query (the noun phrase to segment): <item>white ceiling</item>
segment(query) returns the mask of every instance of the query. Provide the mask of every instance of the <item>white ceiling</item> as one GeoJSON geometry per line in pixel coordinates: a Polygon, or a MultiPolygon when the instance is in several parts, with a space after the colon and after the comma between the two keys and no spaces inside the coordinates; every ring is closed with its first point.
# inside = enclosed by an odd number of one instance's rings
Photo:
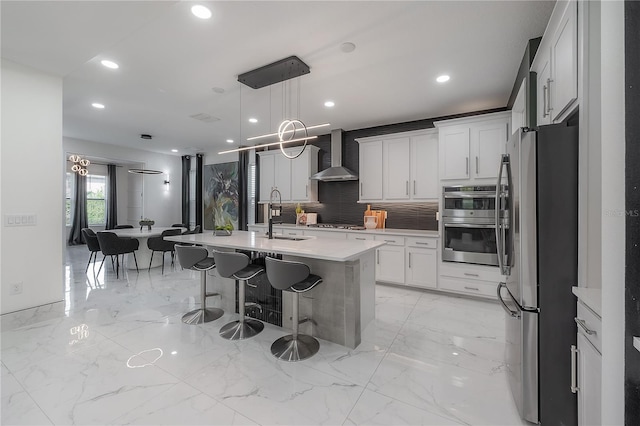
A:
{"type": "Polygon", "coordinates": [[[1,1],[1,57],[63,77],[63,126],[64,136],[166,153],[178,148],[179,154],[216,151],[232,146],[224,141],[230,138],[238,142],[252,136],[273,132],[283,117],[283,105],[290,110],[286,116],[303,120],[308,125],[330,122],[332,128],[355,129],[506,106],[527,41],[543,34],[554,3],[542,1],[330,1],[227,1],[205,2],[171,1],[1,1]],[[237,75],[292,55],[296,55],[311,67],[311,74],[256,90],[237,83],[237,75]],[[189,8],[198,3],[207,5],[214,15],[208,21],[193,17],[189,8]],[[188,117],[202,112],[220,120],[208,124],[188,117]],[[121,68],[112,71],[99,64],[104,58],[118,62],[121,68]],[[343,53],[340,48],[345,41],[357,45],[353,53],[343,53]],[[452,76],[447,84],[439,84],[434,79],[443,72],[452,76]],[[104,111],[91,108],[92,101],[106,104],[104,111]],[[325,99],[337,103],[331,110],[323,106],[325,99]],[[141,132],[153,135],[153,140],[140,140],[141,132]],[[259,119],[258,124],[248,124],[249,115],[259,119]],[[225,89],[223,95],[212,91],[214,87],[225,89]],[[284,87],[291,96],[282,101],[284,87]]]}

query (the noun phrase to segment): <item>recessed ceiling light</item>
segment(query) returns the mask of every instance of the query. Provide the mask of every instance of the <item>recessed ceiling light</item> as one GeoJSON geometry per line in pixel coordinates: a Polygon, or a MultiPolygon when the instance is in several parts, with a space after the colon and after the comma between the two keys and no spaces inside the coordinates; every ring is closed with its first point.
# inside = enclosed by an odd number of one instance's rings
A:
{"type": "Polygon", "coordinates": [[[232,139],[227,139],[226,142],[228,143],[232,143],[235,141],[232,139]]]}
{"type": "Polygon", "coordinates": [[[255,118],[250,118],[247,120],[251,123],[255,123],[254,124],[258,122],[259,121],[255,118]]]}
{"type": "Polygon", "coordinates": [[[104,109],[105,107],[106,106],[100,103],[92,103],[91,105],[95,108],[100,109],[104,109]]]}
{"type": "Polygon", "coordinates": [[[177,153],[179,151],[176,149],[172,149],[171,152],[177,153]]]}
{"type": "Polygon", "coordinates": [[[201,5],[196,5],[191,8],[191,12],[197,17],[201,19],[209,19],[212,15],[211,11],[206,7],[201,5]]]}
{"type": "Polygon", "coordinates": [[[112,61],[108,60],[102,60],[101,63],[104,66],[111,69],[118,69],[119,67],[120,66],[116,63],[112,61]]]}
{"type": "Polygon", "coordinates": [[[333,101],[326,101],[324,104],[325,107],[333,107],[335,106],[335,102],[333,101]]]}
{"type": "Polygon", "coordinates": [[[447,82],[450,78],[450,76],[448,75],[442,75],[438,77],[437,77],[436,81],[440,83],[442,83],[447,82]]]}
{"type": "Polygon", "coordinates": [[[342,44],[340,48],[342,52],[347,53],[353,52],[354,51],[356,47],[354,43],[348,42],[346,42],[342,44]]]}
{"type": "Polygon", "coordinates": [[[213,86],[212,91],[218,94],[223,94],[225,91],[226,90],[220,87],[214,87],[213,86]]]}

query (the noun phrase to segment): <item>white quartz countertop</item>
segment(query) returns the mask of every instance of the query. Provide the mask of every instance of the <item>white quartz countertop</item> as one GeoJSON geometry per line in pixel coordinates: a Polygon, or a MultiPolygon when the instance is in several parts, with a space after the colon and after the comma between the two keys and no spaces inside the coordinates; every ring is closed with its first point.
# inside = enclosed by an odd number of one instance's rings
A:
{"type": "Polygon", "coordinates": [[[602,317],[601,289],[588,288],[582,287],[572,287],[573,294],[574,294],[586,305],[594,312],[600,317],[602,317]]]}
{"type": "Polygon", "coordinates": [[[297,241],[282,239],[269,239],[264,236],[254,232],[244,231],[233,231],[232,236],[214,236],[212,231],[205,231],[204,233],[165,237],[166,240],[187,243],[197,244],[212,247],[228,248],[312,258],[331,261],[346,261],[355,260],[363,254],[385,244],[384,242],[369,240],[339,240],[328,238],[303,237],[306,239],[297,241]]]}
{"type": "MultiPolygon", "coordinates": [[[[428,237],[435,238],[439,237],[439,232],[431,230],[396,229],[390,228],[378,229],[355,230],[336,228],[326,228],[307,226],[298,226],[294,224],[273,224],[274,228],[288,228],[304,230],[335,232],[363,233],[367,234],[412,236],[419,237],[428,237]]],[[[267,224],[260,223],[249,226],[263,227],[267,229],[267,224]]]]}

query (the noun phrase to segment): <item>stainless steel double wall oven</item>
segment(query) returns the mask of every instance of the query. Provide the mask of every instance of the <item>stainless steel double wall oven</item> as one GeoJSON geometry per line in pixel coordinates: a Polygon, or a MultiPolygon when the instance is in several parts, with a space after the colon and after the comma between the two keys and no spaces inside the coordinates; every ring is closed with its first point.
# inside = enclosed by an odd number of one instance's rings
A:
{"type": "Polygon", "coordinates": [[[444,186],[442,191],[443,203],[443,212],[442,216],[443,226],[442,260],[446,261],[498,266],[498,245],[496,241],[496,223],[501,223],[504,236],[508,241],[509,225],[508,211],[504,208],[507,203],[502,194],[506,193],[506,184],[499,187],[495,185],[486,185],[482,186],[444,186]]]}

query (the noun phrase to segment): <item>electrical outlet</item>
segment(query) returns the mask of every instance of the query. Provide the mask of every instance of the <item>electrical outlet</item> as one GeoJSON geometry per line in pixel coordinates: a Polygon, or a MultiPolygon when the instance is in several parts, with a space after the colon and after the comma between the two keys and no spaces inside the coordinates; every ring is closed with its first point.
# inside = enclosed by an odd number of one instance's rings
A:
{"type": "Polygon", "coordinates": [[[14,295],[21,294],[23,290],[23,283],[21,282],[17,282],[19,283],[15,283],[11,284],[10,289],[10,295],[14,295]]]}

